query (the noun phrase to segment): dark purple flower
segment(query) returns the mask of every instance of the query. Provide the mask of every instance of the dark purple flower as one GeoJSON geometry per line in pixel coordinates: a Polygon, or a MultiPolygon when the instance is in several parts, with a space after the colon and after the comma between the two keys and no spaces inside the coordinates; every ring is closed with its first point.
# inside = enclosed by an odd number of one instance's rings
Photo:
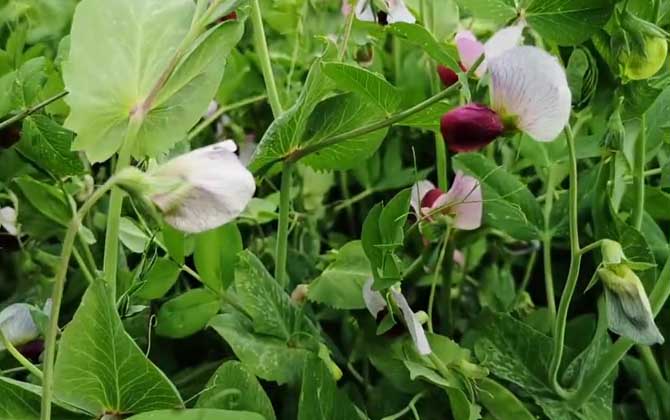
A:
{"type": "Polygon", "coordinates": [[[470,104],[453,109],[441,118],[441,132],[450,150],[457,152],[464,152],[475,151],[480,149],[487,145],[504,132],[505,127],[499,115],[494,111],[484,105],[476,104],[470,104]]]}
{"type": "Polygon", "coordinates": [[[441,64],[437,66],[437,71],[442,82],[445,87],[449,87],[458,81],[458,77],[457,73],[453,70],[441,64]]]}

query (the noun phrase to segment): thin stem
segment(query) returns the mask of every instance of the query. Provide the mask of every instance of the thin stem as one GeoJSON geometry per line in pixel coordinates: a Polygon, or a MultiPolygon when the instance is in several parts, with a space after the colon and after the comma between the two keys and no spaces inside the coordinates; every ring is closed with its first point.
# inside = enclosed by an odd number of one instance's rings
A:
{"type": "Polygon", "coordinates": [[[433,315],[434,298],[436,290],[437,282],[442,266],[444,258],[446,253],[447,243],[449,239],[447,234],[444,239],[444,242],[441,243],[439,256],[435,266],[435,272],[434,270],[431,286],[428,305],[428,329],[430,333],[434,333],[433,322],[433,315]]]}
{"type": "Polygon", "coordinates": [[[641,228],[644,212],[645,186],[644,175],[646,138],[646,114],[642,114],[640,132],[635,143],[635,149],[633,171],[634,197],[634,206],[632,216],[632,224],[638,231],[641,228]]]}
{"type": "Polygon", "coordinates": [[[555,173],[551,166],[548,170],[547,186],[545,196],[544,215],[544,219],[543,252],[543,261],[545,286],[547,305],[552,323],[556,318],[556,301],[554,287],[551,252],[553,233],[551,229],[551,215],[553,207],[555,186],[555,173]]]}
{"type": "Polygon", "coordinates": [[[271,108],[275,118],[279,116],[283,111],[272,69],[264,28],[259,0],[251,0],[251,17],[253,29],[254,46],[259,59],[262,72],[266,87],[271,108]]]}
{"type": "Polygon", "coordinates": [[[523,295],[527,288],[537,260],[537,251],[533,251],[530,256],[529,260],[526,266],[526,268],[522,282],[516,294],[512,307],[513,308],[519,304],[523,295]]]}
{"type": "MultiPolygon", "coordinates": [[[[119,244],[119,234],[122,206],[124,197],[124,193],[121,189],[115,188],[111,193],[107,217],[103,265],[103,276],[110,290],[110,297],[114,302],[116,298],[116,281],[118,264],[119,244]]],[[[134,146],[135,140],[142,124],[142,117],[138,118],[132,117],[130,121],[122,147],[118,155],[115,171],[117,173],[131,164],[131,152],[134,146]]]]}
{"type": "Polygon", "coordinates": [[[425,391],[422,391],[414,396],[410,401],[406,407],[399,411],[394,414],[385,417],[380,420],[395,420],[403,418],[406,414],[412,411],[413,413],[415,405],[418,401],[426,395],[425,391]]]}
{"type": "MultiPolygon", "coordinates": [[[[346,211],[347,215],[348,227],[351,233],[355,233],[353,231],[355,228],[355,220],[353,208],[351,200],[351,196],[349,188],[349,183],[347,170],[339,172],[340,178],[340,187],[343,198],[346,211]]],[[[335,211],[337,212],[338,208],[336,206],[335,211]]]]}
{"type": "Polygon", "coordinates": [[[43,392],[41,404],[41,420],[49,420],[51,413],[51,403],[53,392],[53,372],[55,356],[55,350],[59,316],[69,262],[74,248],[74,243],[84,216],[100,198],[112,188],[116,180],[113,176],[89,197],[72,219],[64,237],[59,265],[54,280],[52,294],[52,305],[45,340],[46,353],[43,363],[43,392]]]}
{"type": "MultiPolygon", "coordinates": [[[[585,378],[581,385],[572,395],[568,401],[572,407],[578,408],[591,398],[593,394],[609,376],[630,349],[635,344],[632,340],[622,337],[614,343],[596,365],[585,378]]],[[[649,298],[653,314],[656,317],[670,296],[670,259],[665,265],[649,298]]]]}
{"type": "Polygon", "coordinates": [[[447,239],[446,247],[446,255],[442,263],[442,272],[444,293],[446,294],[445,305],[446,318],[445,322],[447,335],[452,336],[454,324],[453,309],[453,304],[451,295],[454,259],[453,257],[455,248],[454,242],[447,239]]]}
{"type": "Polygon", "coordinates": [[[215,111],[211,116],[203,121],[199,124],[192,130],[188,133],[187,140],[189,141],[196,137],[199,134],[206,128],[219,119],[223,114],[232,110],[246,106],[263,100],[267,99],[267,95],[263,94],[241,100],[230,105],[222,106],[215,111]]]}
{"type": "Polygon", "coordinates": [[[345,29],[344,34],[343,40],[338,53],[338,61],[342,61],[346,53],[351,33],[355,16],[355,14],[352,9],[346,19],[345,29]]]}
{"type": "Polygon", "coordinates": [[[373,188],[369,188],[348,199],[346,198],[341,202],[334,207],[334,212],[338,212],[368,197],[377,191],[373,188]]]}
{"type": "Polygon", "coordinates": [[[447,151],[446,147],[445,142],[440,136],[437,132],[434,132],[434,140],[436,159],[436,163],[438,182],[438,187],[443,191],[448,191],[448,180],[447,176],[448,168],[448,162],[447,151]]]}
{"type": "Polygon", "coordinates": [[[584,255],[589,252],[600,247],[603,241],[604,240],[599,240],[594,242],[583,247],[579,250],[579,254],[583,256],[584,255]]]}
{"type": "Polygon", "coordinates": [[[289,162],[285,162],[281,177],[280,198],[279,215],[277,236],[276,255],[275,278],[282,287],[287,287],[288,283],[286,275],[286,271],[288,244],[289,215],[292,175],[294,165],[289,162]]]}
{"type": "Polygon", "coordinates": [[[555,391],[564,398],[568,398],[568,393],[561,385],[559,381],[559,372],[562,361],[568,312],[571,301],[577,284],[581,259],[578,231],[578,184],[577,161],[573,133],[568,125],[565,132],[569,155],[569,172],[570,176],[569,199],[569,223],[571,256],[568,277],[561,298],[554,327],[553,341],[554,345],[549,372],[549,379],[555,391]]]}
{"type": "Polygon", "coordinates": [[[29,107],[4,121],[0,122],[0,130],[17,122],[23,119],[44,108],[54,102],[62,98],[68,94],[67,91],[63,91],[31,107],[29,107]]]}
{"type": "Polygon", "coordinates": [[[653,386],[661,410],[662,418],[667,418],[670,413],[670,409],[667,397],[668,384],[665,380],[654,355],[649,346],[637,345],[636,347],[643,365],[644,365],[648,377],[653,386]]]}
{"type": "Polygon", "coordinates": [[[73,254],[77,263],[89,284],[94,282],[94,278],[87,266],[86,263],[79,252],[76,247],[73,247],[73,254]]]}
{"type": "Polygon", "coordinates": [[[24,367],[32,374],[42,381],[43,375],[41,371],[29,360],[22,355],[6,337],[0,328],[0,342],[2,342],[5,348],[15,359],[16,361],[24,367]]]}

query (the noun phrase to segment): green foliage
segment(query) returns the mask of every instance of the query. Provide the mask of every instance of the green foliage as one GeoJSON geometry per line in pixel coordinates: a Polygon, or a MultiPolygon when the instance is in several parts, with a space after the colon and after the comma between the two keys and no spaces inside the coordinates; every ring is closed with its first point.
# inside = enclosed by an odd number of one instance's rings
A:
{"type": "Polygon", "coordinates": [[[156,333],[162,336],[174,338],[182,338],[193,334],[204,328],[210,320],[213,317],[218,313],[220,305],[218,296],[214,293],[206,289],[192,289],[165,303],[161,307],[158,313],[156,323],[156,333]]]}

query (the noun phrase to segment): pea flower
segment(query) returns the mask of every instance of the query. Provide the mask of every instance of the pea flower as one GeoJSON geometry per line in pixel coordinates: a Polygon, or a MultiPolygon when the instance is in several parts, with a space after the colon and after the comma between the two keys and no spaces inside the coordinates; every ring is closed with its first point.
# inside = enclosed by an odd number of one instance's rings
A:
{"type": "MultiPolygon", "coordinates": [[[[413,312],[405,297],[397,287],[391,287],[390,290],[393,300],[402,314],[402,317],[407,328],[419,354],[423,355],[427,355],[432,352],[424,330],[417,314],[413,312]]],[[[368,311],[376,318],[381,311],[387,308],[387,303],[383,295],[378,291],[372,290],[373,279],[369,278],[363,286],[363,297],[368,311]]]]}
{"type": "Polygon", "coordinates": [[[184,232],[195,233],[212,229],[227,223],[237,217],[243,211],[254,194],[255,184],[253,176],[243,165],[235,153],[237,146],[232,140],[228,140],[197,149],[168,161],[145,174],[134,168],[128,168],[119,175],[119,184],[131,191],[139,193],[147,197],[159,208],[168,224],[184,232]]]}
{"type": "Polygon", "coordinates": [[[510,49],[488,61],[488,68],[491,78],[491,107],[478,104],[469,104],[455,108],[444,115],[441,121],[441,132],[450,150],[458,152],[478,150],[487,145],[502,134],[519,130],[538,141],[552,141],[557,137],[568,122],[571,109],[571,95],[565,72],[558,60],[545,51],[533,46],[521,46],[510,49]]]}
{"type": "Polygon", "coordinates": [[[468,71],[483,53],[485,58],[475,71],[475,75],[482,77],[485,73],[487,69],[487,62],[507,51],[519,45],[522,40],[522,33],[525,26],[525,21],[518,24],[504,28],[496,32],[487,42],[481,43],[472,32],[468,30],[460,31],[456,34],[455,39],[456,46],[458,51],[461,65],[464,71],[468,71]]]}
{"type": "Polygon", "coordinates": [[[476,178],[465,175],[458,170],[450,189],[445,193],[427,180],[418,181],[412,188],[410,203],[413,209],[419,217],[429,217],[438,213],[446,214],[452,216],[454,227],[463,230],[473,230],[479,228],[481,224],[483,209],[481,185],[476,178]]]}
{"type": "MultiPolygon", "coordinates": [[[[0,313],[0,329],[6,340],[16,347],[32,342],[40,337],[40,331],[33,318],[32,311],[35,310],[38,315],[40,311],[31,305],[24,303],[14,303],[3,309],[0,313]]],[[[51,307],[51,302],[49,299],[41,312],[47,318],[51,307]]],[[[4,341],[0,340],[0,351],[6,349],[4,341]]]]}
{"type": "Polygon", "coordinates": [[[455,71],[448,67],[441,64],[437,66],[437,70],[439,77],[441,81],[445,87],[449,87],[458,81],[458,75],[455,71]]]}
{"type": "Polygon", "coordinates": [[[632,269],[643,270],[651,266],[647,264],[631,261],[626,258],[620,243],[610,240],[603,240],[601,246],[602,260],[601,267],[596,271],[604,286],[607,306],[608,326],[611,331],[643,345],[663,344],[664,339],[654,321],[654,317],[647,294],[641,281],[632,269]]]}
{"type": "Polygon", "coordinates": [[[403,0],[386,0],[386,4],[388,8],[388,15],[387,20],[389,24],[391,24],[399,22],[403,22],[412,24],[416,22],[415,18],[408,9],[405,4],[403,0]]]}
{"type": "MultiPolygon", "coordinates": [[[[362,21],[372,22],[376,21],[374,12],[373,12],[371,4],[373,2],[370,0],[357,0],[357,1],[354,7],[354,11],[356,18],[362,21]]],[[[350,0],[343,0],[342,2],[341,11],[343,16],[347,16],[351,13],[352,9],[351,5],[350,0]]]]}
{"type": "Polygon", "coordinates": [[[0,226],[6,230],[9,234],[13,236],[17,236],[18,232],[17,225],[17,215],[14,207],[6,207],[0,208],[0,226]]]}

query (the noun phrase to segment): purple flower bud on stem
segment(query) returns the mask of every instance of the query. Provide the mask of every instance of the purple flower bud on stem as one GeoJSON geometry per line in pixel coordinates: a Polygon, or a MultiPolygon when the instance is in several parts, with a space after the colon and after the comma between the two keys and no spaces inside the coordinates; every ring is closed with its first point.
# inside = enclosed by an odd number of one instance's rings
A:
{"type": "Polygon", "coordinates": [[[457,73],[453,70],[441,64],[437,66],[437,71],[442,82],[445,87],[449,87],[458,81],[458,77],[457,73]]]}
{"type": "Polygon", "coordinates": [[[504,132],[505,128],[503,122],[497,113],[484,105],[476,104],[470,104],[453,109],[441,118],[441,131],[449,149],[455,152],[464,152],[475,151],[480,149],[487,145],[504,132]]]}

